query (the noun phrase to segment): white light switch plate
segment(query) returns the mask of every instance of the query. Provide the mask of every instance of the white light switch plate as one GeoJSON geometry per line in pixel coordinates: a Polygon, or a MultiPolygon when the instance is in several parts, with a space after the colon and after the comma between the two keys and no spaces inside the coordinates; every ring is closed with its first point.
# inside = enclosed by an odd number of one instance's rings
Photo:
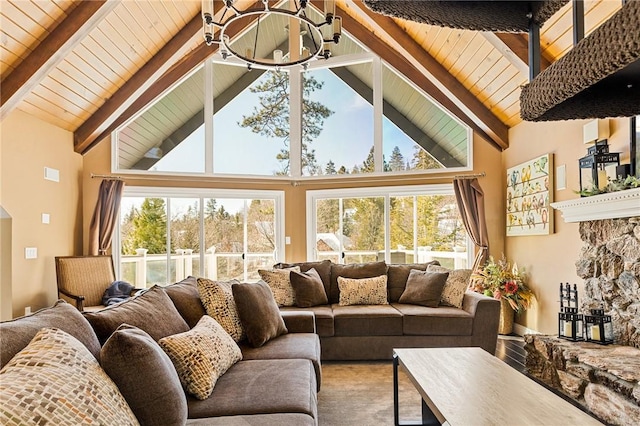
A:
{"type": "Polygon", "coordinates": [[[42,213],[42,223],[45,224],[49,224],[50,222],[50,215],[47,213],[42,213]]]}
{"type": "Polygon", "coordinates": [[[290,243],[291,245],[291,237],[289,236],[285,236],[285,244],[289,245],[290,243]]]}
{"type": "Polygon", "coordinates": [[[56,182],[59,182],[60,177],[60,173],[59,170],[47,167],[45,167],[44,170],[44,177],[47,181],[48,180],[56,182]]]}
{"type": "Polygon", "coordinates": [[[566,165],[561,165],[556,168],[556,174],[555,178],[556,182],[556,190],[561,190],[566,189],[566,165]]]}
{"type": "Polygon", "coordinates": [[[37,248],[35,247],[28,247],[26,248],[25,249],[25,259],[36,259],[37,257],[37,248]]]}

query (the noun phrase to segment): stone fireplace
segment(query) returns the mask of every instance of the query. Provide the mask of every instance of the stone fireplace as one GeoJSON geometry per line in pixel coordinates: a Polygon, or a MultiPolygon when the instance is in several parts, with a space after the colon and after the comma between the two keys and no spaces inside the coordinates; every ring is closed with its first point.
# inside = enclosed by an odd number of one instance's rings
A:
{"type": "Polygon", "coordinates": [[[579,222],[579,232],[583,245],[575,263],[577,275],[584,280],[584,290],[580,295],[580,311],[587,314],[591,308],[603,308],[606,314],[611,315],[614,328],[614,345],[605,346],[584,342],[570,342],[554,336],[534,335],[525,336],[525,348],[527,352],[526,366],[529,374],[563,393],[609,424],[640,424],[640,188],[552,204],[554,208],[561,210],[565,222],[579,222]]]}

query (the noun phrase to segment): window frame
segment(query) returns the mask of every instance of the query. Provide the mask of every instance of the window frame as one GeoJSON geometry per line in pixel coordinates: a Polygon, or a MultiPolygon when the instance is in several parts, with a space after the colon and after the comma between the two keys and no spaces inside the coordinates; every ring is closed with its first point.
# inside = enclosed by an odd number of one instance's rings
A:
{"type": "MultiPolygon", "coordinates": [[[[384,249],[386,262],[390,263],[391,254],[390,239],[390,197],[396,197],[442,195],[454,195],[453,184],[426,184],[424,185],[412,185],[377,187],[330,189],[322,190],[310,190],[306,192],[306,254],[308,261],[317,260],[316,236],[317,207],[317,200],[328,199],[384,197],[385,245],[384,249]]],[[[471,265],[474,258],[473,254],[474,246],[471,240],[467,235],[466,241],[467,265],[471,265]]],[[[339,262],[342,263],[343,256],[339,256],[339,262]]]]}
{"type": "MultiPolygon", "coordinates": [[[[274,251],[274,257],[275,263],[283,261],[285,252],[285,191],[275,190],[252,190],[232,189],[167,187],[125,186],[122,197],[155,198],[178,198],[199,199],[199,220],[200,224],[199,235],[200,247],[203,248],[204,234],[204,223],[203,218],[204,200],[213,198],[222,199],[254,200],[259,199],[274,199],[274,211],[276,247],[274,251]]],[[[121,275],[121,262],[122,258],[121,249],[122,240],[121,235],[121,212],[119,210],[116,229],[112,239],[112,254],[117,277],[121,275]]],[[[170,245],[171,203],[167,200],[167,245],[170,245]]],[[[204,263],[205,250],[200,249],[200,269],[197,276],[204,276],[204,263]]],[[[246,227],[246,210],[245,213],[244,224],[245,224],[243,253],[247,254],[246,227]]],[[[243,255],[244,273],[246,277],[247,260],[243,255]]],[[[170,262],[167,261],[167,277],[170,277],[170,262]]],[[[167,249],[167,259],[169,260],[171,253],[167,249]]]]}

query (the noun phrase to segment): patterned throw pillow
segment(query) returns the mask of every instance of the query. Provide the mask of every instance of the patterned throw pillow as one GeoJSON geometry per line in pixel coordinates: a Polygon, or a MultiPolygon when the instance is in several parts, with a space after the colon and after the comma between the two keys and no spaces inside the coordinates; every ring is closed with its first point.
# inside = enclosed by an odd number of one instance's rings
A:
{"type": "Polygon", "coordinates": [[[374,305],[388,304],[387,295],[387,275],[382,275],[377,277],[357,279],[352,278],[338,277],[338,284],[340,292],[339,305],[345,306],[348,305],[363,305],[367,304],[374,305]]]}
{"type": "Polygon", "coordinates": [[[462,306],[464,295],[468,287],[472,271],[469,269],[463,269],[451,270],[444,267],[433,265],[429,265],[426,272],[432,272],[443,273],[448,272],[449,274],[442,293],[440,304],[446,306],[452,306],[458,308],[462,308],[462,306]]]}
{"type": "Polygon", "coordinates": [[[204,278],[197,278],[197,284],[199,295],[208,315],[217,321],[232,338],[236,343],[246,338],[245,332],[240,321],[232,291],[232,284],[239,283],[238,279],[225,282],[221,281],[215,281],[204,278]]]}
{"type": "Polygon", "coordinates": [[[273,293],[275,301],[279,307],[286,306],[295,306],[296,303],[294,290],[290,280],[290,273],[293,271],[300,272],[300,266],[295,266],[297,267],[269,270],[258,270],[260,276],[267,284],[273,293]]]}
{"type": "Polygon", "coordinates": [[[229,368],[242,359],[242,354],[240,348],[227,332],[212,318],[208,316],[203,316],[196,326],[189,331],[160,339],[159,344],[168,355],[175,367],[181,382],[188,392],[203,401],[210,396],[219,377],[223,375],[229,368]]]}
{"type": "Polygon", "coordinates": [[[5,425],[31,424],[70,425],[138,425],[138,422],[121,393],[85,346],[67,332],[53,328],[43,328],[35,336],[28,345],[6,364],[0,373],[0,424],[5,425]]]}

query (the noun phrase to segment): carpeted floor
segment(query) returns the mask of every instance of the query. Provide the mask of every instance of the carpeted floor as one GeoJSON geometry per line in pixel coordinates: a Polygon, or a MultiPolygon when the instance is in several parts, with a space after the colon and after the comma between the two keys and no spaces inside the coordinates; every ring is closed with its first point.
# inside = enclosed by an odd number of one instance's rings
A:
{"type": "MultiPolygon", "coordinates": [[[[323,374],[322,388],[318,395],[318,407],[319,425],[324,426],[364,426],[393,425],[393,367],[391,361],[382,362],[323,362],[322,368],[323,374]]],[[[401,368],[399,389],[400,407],[400,420],[419,420],[421,416],[421,397],[401,368]]]]}

